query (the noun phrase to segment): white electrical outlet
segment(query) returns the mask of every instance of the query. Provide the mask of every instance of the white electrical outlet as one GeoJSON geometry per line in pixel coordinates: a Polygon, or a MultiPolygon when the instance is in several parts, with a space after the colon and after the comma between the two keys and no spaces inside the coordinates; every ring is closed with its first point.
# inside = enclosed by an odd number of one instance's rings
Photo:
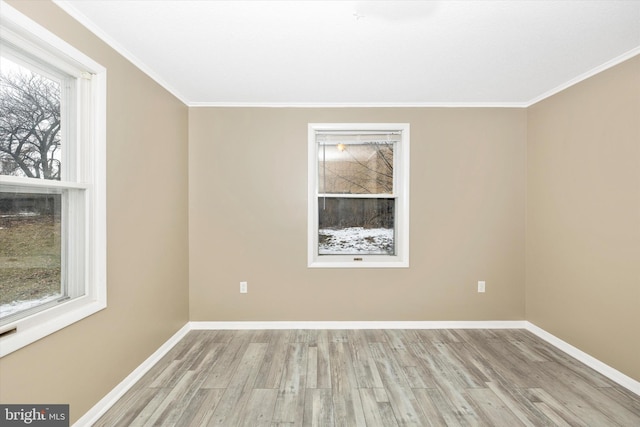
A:
{"type": "Polygon", "coordinates": [[[480,293],[484,293],[485,291],[485,281],[478,281],[478,292],[480,293]]]}
{"type": "Polygon", "coordinates": [[[240,282],[240,293],[247,293],[248,291],[248,286],[247,282],[243,281],[244,282],[240,282]]]}

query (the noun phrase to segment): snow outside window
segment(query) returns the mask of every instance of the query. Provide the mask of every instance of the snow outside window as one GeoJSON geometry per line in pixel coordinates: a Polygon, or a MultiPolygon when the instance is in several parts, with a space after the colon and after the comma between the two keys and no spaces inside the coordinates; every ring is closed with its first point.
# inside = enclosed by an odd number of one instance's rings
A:
{"type": "Polygon", "coordinates": [[[104,68],[4,3],[0,11],[0,173],[0,357],[9,353],[106,307],[105,176],[105,127],[106,72],[104,68]]]}
{"type": "Polygon", "coordinates": [[[308,267],[408,267],[409,187],[409,124],[309,124],[309,234],[308,267]]]}

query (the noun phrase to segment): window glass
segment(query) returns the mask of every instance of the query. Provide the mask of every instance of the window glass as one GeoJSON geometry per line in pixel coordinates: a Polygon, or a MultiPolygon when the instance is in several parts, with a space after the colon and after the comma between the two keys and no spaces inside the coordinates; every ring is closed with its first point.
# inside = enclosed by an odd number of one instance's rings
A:
{"type": "Polygon", "coordinates": [[[372,141],[364,144],[348,144],[344,143],[332,144],[320,144],[318,155],[318,179],[319,193],[344,194],[393,194],[393,159],[394,143],[372,141]]]}
{"type": "Polygon", "coordinates": [[[62,245],[61,234],[62,194],[21,193],[0,192],[0,256],[0,320],[56,300],[63,296],[61,273],[62,245]]]}
{"type": "Polygon", "coordinates": [[[395,199],[369,198],[340,198],[322,197],[319,201],[318,255],[395,255],[395,199]]]}
{"type": "Polygon", "coordinates": [[[54,180],[60,180],[62,155],[61,150],[61,82],[55,80],[0,55],[0,175],[5,175],[54,180]]]}
{"type": "Polygon", "coordinates": [[[323,141],[319,138],[317,158],[318,186],[318,255],[395,255],[395,198],[379,198],[383,195],[394,195],[394,153],[395,143],[387,141],[387,137],[383,135],[352,134],[342,135],[331,134],[331,141],[323,141]],[[365,196],[357,198],[343,197],[350,194],[365,196]]]}

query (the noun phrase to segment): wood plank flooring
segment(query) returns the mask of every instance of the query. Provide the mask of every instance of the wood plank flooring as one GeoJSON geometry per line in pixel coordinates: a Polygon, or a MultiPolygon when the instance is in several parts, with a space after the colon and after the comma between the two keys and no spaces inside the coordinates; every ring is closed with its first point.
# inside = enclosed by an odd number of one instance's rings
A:
{"type": "Polygon", "coordinates": [[[100,426],[212,426],[283,427],[306,426],[384,427],[401,426],[640,426],[640,397],[621,387],[525,330],[257,330],[253,331],[192,331],[115,404],[95,425],[100,426]]]}

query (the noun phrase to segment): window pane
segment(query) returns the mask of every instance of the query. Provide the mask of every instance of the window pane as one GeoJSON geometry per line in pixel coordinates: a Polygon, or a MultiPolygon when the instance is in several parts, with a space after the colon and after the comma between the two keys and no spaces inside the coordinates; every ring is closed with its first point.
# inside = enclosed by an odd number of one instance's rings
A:
{"type": "Polygon", "coordinates": [[[393,194],[393,181],[394,147],[393,143],[383,142],[370,142],[361,144],[320,144],[318,155],[318,183],[319,193],[332,194],[393,194]]]}
{"type": "Polygon", "coordinates": [[[62,195],[58,194],[0,192],[0,319],[56,299],[62,295],[61,278],[61,210],[62,195]]]}
{"type": "Polygon", "coordinates": [[[7,175],[55,180],[60,180],[61,158],[60,111],[61,88],[59,83],[14,62],[4,57],[0,57],[0,175],[7,175]]]}
{"type": "Polygon", "coordinates": [[[395,234],[394,230],[395,218],[395,199],[386,199],[340,198],[320,197],[318,201],[319,209],[318,255],[395,255],[395,234]]]}

